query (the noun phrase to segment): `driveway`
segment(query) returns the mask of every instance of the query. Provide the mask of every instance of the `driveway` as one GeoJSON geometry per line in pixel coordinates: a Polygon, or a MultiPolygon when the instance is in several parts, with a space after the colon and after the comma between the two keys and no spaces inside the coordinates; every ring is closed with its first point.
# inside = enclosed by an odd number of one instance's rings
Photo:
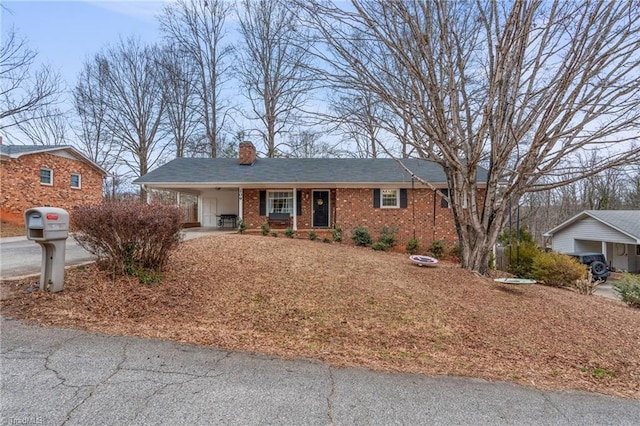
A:
{"type": "Polygon", "coordinates": [[[358,368],[335,368],[323,363],[306,360],[284,360],[272,357],[155,340],[87,333],[82,331],[26,325],[16,320],[2,319],[1,373],[2,377],[2,424],[89,425],[251,425],[255,424],[306,425],[409,424],[454,425],[635,425],[640,417],[640,402],[581,392],[551,392],[505,383],[475,379],[380,373],[358,368]]]}
{"type": "MultiPolygon", "coordinates": [[[[42,250],[40,245],[21,236],[22,237],[12,237],[0,238],[0,279],[4,280],[9,279],[15,279],[21,277],[40,274],[42,258],[42,250]]],[[[65,265],[70,266],[77,265],[89,262],[95,260],[93,256],[78,245],[75,241],[73,237],[69,237],[66,241],[65,265]]],[[[219,231],[214,228],[189,228],[182,232],[184,241],[204,236],[227,233],[231,231],[219,231]]]]}
{"type": "MultiPolygon", "coordinates": [[[[41,269],[42,255],[42,249],[40,245],[33,241],[25,239],[27,237],[10,237],[0,239],[0,279],[8,279],[37,274],[39,274],[41,269]]],[[[73,238],[67,238],[65,246],[65,261],[67,265],[76,265],[88,262],[94,260],[93,256],[77,245],[73,238]]]]}

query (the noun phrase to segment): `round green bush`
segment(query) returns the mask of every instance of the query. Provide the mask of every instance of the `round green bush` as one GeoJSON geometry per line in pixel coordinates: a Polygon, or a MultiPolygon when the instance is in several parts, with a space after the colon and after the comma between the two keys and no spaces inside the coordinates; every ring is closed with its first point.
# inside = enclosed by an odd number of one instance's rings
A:
{"type": "Polygon", "coordinates": [[[542,282],[547,285],[558,287],[569,286],[574,286],[575,282],[580,279],[584,279],[587,275],[587,270],[586,266],[580,263],[575,259],[569,256],[555,252],[539,252],[533,259],[531,270],[532,278],[542,282]]]}

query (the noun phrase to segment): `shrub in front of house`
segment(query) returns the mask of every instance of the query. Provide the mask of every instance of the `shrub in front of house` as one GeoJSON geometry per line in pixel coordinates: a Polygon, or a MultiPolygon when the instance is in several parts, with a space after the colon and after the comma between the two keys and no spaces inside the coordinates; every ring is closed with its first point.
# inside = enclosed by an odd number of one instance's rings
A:
{"type": "Polygon", "coordinates": [[[386,226],[384,226],[381,231],[381,235],[378,239],[378,242],[386,245],[388,249],[396,245],[396,235],[398,231],[397,227],[390,228],[386,226]]]}
{"type": "Polygon", "coordinates": [[[525,228],[521,228],[519,234],[516,229],[508,230],[499,235],[498,242],[503,245],[508,261],[508,272],[523,278],[534,278],[532,274],[533,263],[534,259],[540,252],[533,239],[533,235],[525,228]]]}
{"type": "Polygon", "coordinates": [[[569,256],[555,252],[538,252],[533,259],[531,270],[531,278],[550,286],[559,287],[572,287],[576,288],[576,281],[585,279],[587,276],[587,268],[575,259],[569,256]]]}
{"type": "Polygon", "coordinates": [[[443,242],[440,240],[436,240],[431,243],[429,248],[429,252],[433,255],[434,258],[438,259],[442,258],[443,255],[445,251],[445,247],[443,242]]]}
{"type": "Polygon", "coordinates": [[[458,261],[461,259],[461,248],[459,242],[456,242],[451,248],[449,251],[449,256],[458,261]]]}
{"type": "Polygon", "coordinates": [[[238,227],[237,229],[240,234],[244,234],[247,228],[246,222],[244,220],[240,219],[238,223],[238,227]]]}
{"type": "Polygon", "coordinates": [[[342,240],[342,231],[341,227],[337,224],[335,224],[335,226],[333,230],[332,231],[332,237],[335,242],[341,242],[342,240]]]}
{"type": "Polygon", "coordinates": [[[623,301],[629,305],[636,308],[640,308],[640,275],[634,275],[627,273],[621,278],[613,283],[613,290],[618,293],[623,301]]]}
{"type": "Polygon", "coordinates": [[[117,273],[139,276],[145,282],[156,280],[148,278],[163,269],[172,251],[177,248],[181,240],[181,229],[182,211],[178,206],[162,204],[150,204],[129,201],[125,202],[111,202],[94,206],[76,207],[71,214],[71,224],[75,239],[81,247],[100,259],[102,265],[117,273]]]}
{"type": "Polygon", "coordinates": [[[261,226],[261,232],[263,236],[266,236],[270,234],[270,228],[267,223],[262,223],[261,226]]]}
{"type": "Polygon", "coordinates": [[[316,232],[314,231],[309,231],[309,232],[308,236],[311,241],[313,241],[317,240],[318,237],[316,232]]]}
{"type": "Polygon", "coordinates": [[[368,230],[364,227],[358,226],[352,232],[352,238],[356,246],[367,246],[371,245],[373,241],[371,236],[368,230]]]}
{"type": "Polygon", "coordinates": [[[381,241],[377,241],[371,245],[371,247],[373,250],[382,251],[388,251],[390,247],[389,245],[381,241]]]}
{"type": "Polygon", "coordinates": [[[411,237],[407,242],[405,249],[406,253],[410,255],[414,255],[418,253],[421,247],[421,245],[418,239],[411,237]]]}
{"type": "Polygon", "coordinates": [[[293,238],[295,234],[295,232],[291,227],[287,227],[284,232],[284,235],[290,238],[293,238]]]}

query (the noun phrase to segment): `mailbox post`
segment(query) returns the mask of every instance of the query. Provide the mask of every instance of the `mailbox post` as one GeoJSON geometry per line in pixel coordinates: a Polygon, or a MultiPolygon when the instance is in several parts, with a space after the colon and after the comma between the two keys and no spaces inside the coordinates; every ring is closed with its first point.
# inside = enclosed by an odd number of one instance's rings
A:
{"type": "Polygon", "coordinates": [[[27,238],[36,242],[42,247],[42,258],[40,284],[40,290],[45,291],[57,292],[63,290],[64,282],[64,275],[66,242],[69,232],[69,213],[65,210],[60,208],[44,207],[27,209],[24,214],[27,233],[27,238]]]}

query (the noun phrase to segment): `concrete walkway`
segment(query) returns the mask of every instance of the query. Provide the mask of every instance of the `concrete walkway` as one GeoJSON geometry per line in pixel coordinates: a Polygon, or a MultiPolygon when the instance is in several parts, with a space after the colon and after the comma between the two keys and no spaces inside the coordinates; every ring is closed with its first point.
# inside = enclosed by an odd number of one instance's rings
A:
{"type": "Polygon", "coordinates": [[[380,373],[358,368],[334,368],[324,363],[305,360],[288,361],[271,357],[148,339],[117,337],[74,330],[30,326],[14,320],[2,319],[1,371],[2,375],[2,424],[89,425],[364,425],[406,424],[413,425],[637,425],[640,418],[640,402],[581,392],[551,392],[505,383],[475,379],[380,373]]]}

